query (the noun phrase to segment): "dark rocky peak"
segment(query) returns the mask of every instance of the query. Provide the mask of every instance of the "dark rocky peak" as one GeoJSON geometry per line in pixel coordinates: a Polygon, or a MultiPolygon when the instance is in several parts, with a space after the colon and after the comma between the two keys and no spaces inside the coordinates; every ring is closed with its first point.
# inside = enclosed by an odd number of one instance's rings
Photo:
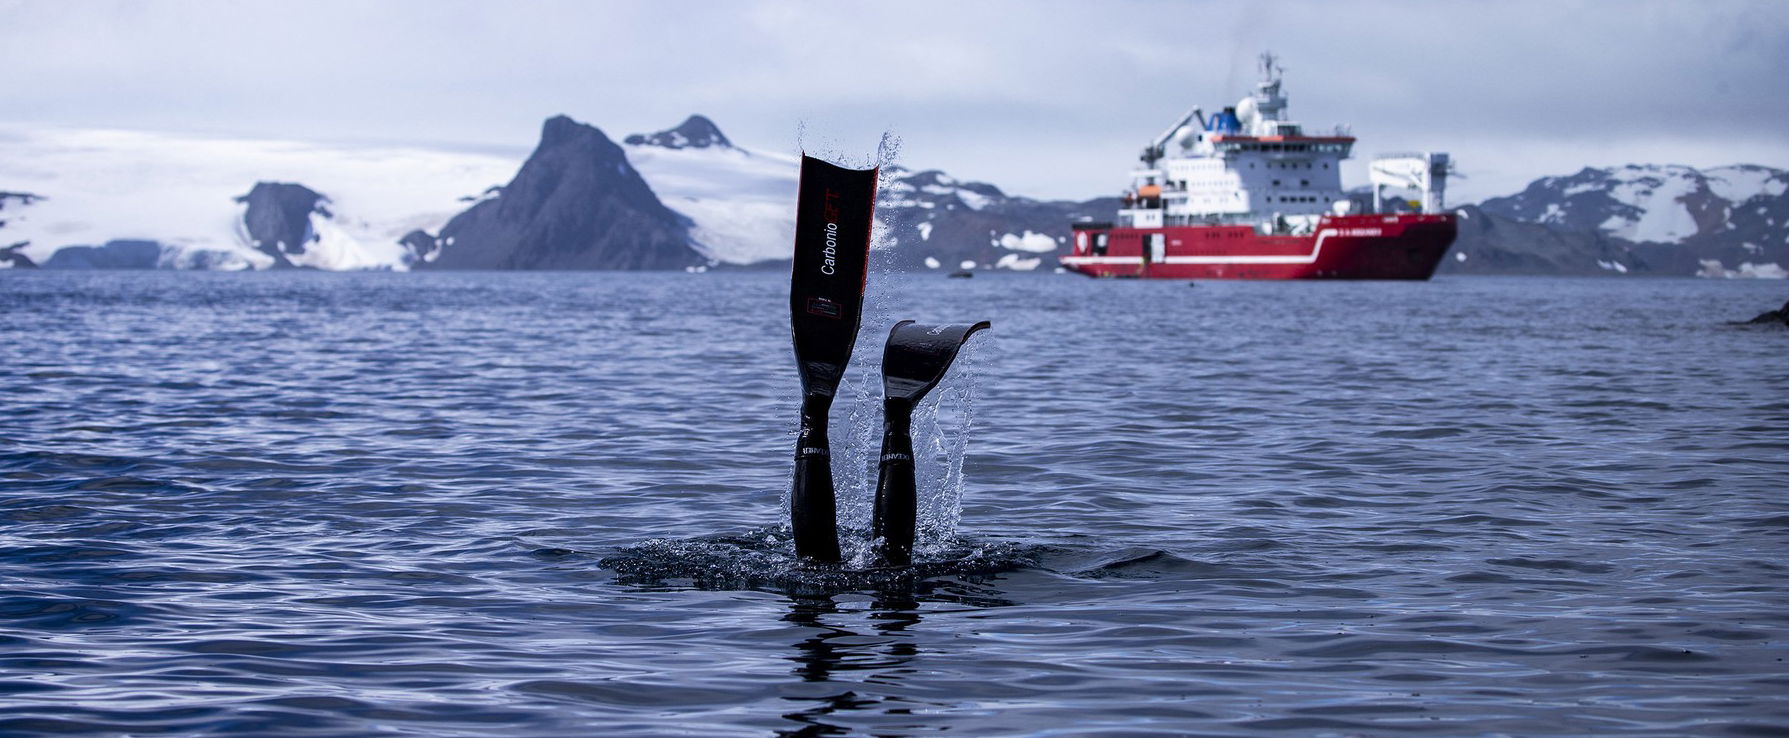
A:
{"type": "Polygon", "coordinates": [[[593,126],[579,122],[562,114],[547,119],[542,126],[541,138],[536,150],[536,155],[543,150],[578,144],[595,145],[602,143],[613,144],[602,131],[593,126]]]}
{"type": "Polygon", "coordinates": [[[403,241],[423,266],[447,269],[672,269],[699,264],[700,258],[689,246],[688,221],[665,206],[627,160],[625,152],[599,129],[562,115],[546,120],[539,145],[509,183],[452,219],[435,238],[423,233],[408,234],[403,241]]]}
{"type": "Polygon", "coordinates": [[[560,115],[549,119],[543,125],[541,141],[512,181],[498,190],[501,196],[489,199],[511,217],[528,214],[551,201],[562,202],[575,197],[615,197],[637,208],[670,214],[627,160],[623,150],[596,127],[560,115]]]}
{"type": "Polygon", "coordinates": [[[650,145],[673,149],[694,148],[732,148],[730,141],[711,120],[702,115],[697,114],[690,116],[677,127],[650,134],[634,134],[627,137],[624,142],[631,145],[650,145]]]}
{"type": "Polygon", "coordinates": [[[325,205],[330,200],[320,193],[296,183],[257,182],[249,193],[235,199],[247,205],[243,218],[244,227],[253,247],[274,257],[276,267],[293,267],[288,255],[304,254],[307,244],[315,238],[310,221],[311,213],[330,214],[325,205]]]}

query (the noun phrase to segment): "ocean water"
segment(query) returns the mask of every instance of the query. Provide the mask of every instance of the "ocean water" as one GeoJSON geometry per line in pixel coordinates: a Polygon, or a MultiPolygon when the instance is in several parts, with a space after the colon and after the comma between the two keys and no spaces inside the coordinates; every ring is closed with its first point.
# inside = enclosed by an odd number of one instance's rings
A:
{"type": "Polygon", "coordinates": [[[1066,276],[874,277],[859,362],[833,416],[848,539],[862,534],[880,340],[893,319],[993,320],[926,411],[919,443],[928,496],[921,566],[905,571],[803,571],[781,530],[796,411],[784,274],[0,273],[5,394],[0,401],[0,736],[1307,735],[1789,735],[1789,329],[1724,324],[1782,304],[1782,282],[1444,278],[1425,283],[1208,283],[1096,281],[1066,276]]]}

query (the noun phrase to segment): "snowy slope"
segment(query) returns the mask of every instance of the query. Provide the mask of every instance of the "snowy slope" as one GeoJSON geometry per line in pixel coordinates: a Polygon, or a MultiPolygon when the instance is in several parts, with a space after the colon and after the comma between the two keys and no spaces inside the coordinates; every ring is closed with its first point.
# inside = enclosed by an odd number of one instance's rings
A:
{"type": "Polygon", "coordinates": [[[1629,165],[1611,169],[1586,168],[1571,176],[1542,178],[1530,184],[1523,192],[1506,197],[1492,198],[1480,204],[1486,211],[1524,221],[1564,227],[1570,230],[1596,230],[1631,242],[1680,243],[1698,235],[1727,230],[1731,217],[1743,206],[1766,207],[1782,200],[1789,183],[1789,172],[1755,165],[1738,165],[1701,170],[1679,165],[1629,165]]]}
{"type": "Polygon", "coordinates": [[[650,143],[625,144],[627,158],[665,205],[694,221],[691,234],[699,252],[716,263],[743,264],[789,258],[793,252],[794,208],[798,184],[799,161],[796,157],[758,152],[731,146],[670,148],[650,143]]]}
{"type": "Polygon", "coordinates": [[[1517,195],[1488,199],[1479,206],[1490,215],[1552,227],[1565,232],[1596,234],[1639,245],[1632,254],[1643,261],[1617,265],[1657,273],[1730,277],[1782,277],[1789,269],[1789,189],[1789,171],[1754,165],[1733,165],[1702,170],[1680,165],[1629,165],[1615,168],[1586,168],[1573,175],[1538,179],[1517,195]]]}
{"type": "MultiPolygon", "coordinates": [[[[708,118],[696,114],[675,128],[651,134],[627,136],[627,157],[665,204],[694,221],[692,233],[699,251],[716,263],[743,264],[789,258],[793,250],[794,202],[798,187],[799,157],[759,152],[733,145],[708,118]]],[[[1107,214],[1117,203],[1075,203],[1039,201],[1007,195],[991,184],[959,181],[938,170],[914,171],[891,165],[885,168],[878,202],[879,248],[892,248],[897,263],[914,268],[989,268],[1029,271],[1054,262],[1050,257],[1066,239],[1069,223],[1081,214],[1107,214]]]]}
{"type": "Polygon", "coordinates": [[[299,182],[329,197],[327,211],[311,215],[316,241],[293,263],[323,269],[403,269],[407,251],[396,242],[411,229],[435,230],[466,204],[460,200],[510,178],[526,151],[507,156],[402,147],[359,147],[270,140],[228,139],[139,132],[78,130],[0,130],[0,190],[30,192],[43,198],[22,209],[8,208],[0,232],[0,246],[29,241],[19,252],[42,265],[61,247],[131,239],[160,242],[164,267],[267,268],[275,260],[250,242],[242,225],[243,205],[235,200],[259,181],[299,182]]]}

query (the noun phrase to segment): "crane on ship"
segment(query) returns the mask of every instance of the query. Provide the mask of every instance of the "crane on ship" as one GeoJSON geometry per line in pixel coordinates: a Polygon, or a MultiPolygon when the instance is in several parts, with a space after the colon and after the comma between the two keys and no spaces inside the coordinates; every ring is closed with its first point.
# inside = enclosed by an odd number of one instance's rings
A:
{"type": "Polygon", "coordinates": [[[1369,178],[1373,193],[1373,212],[1383,212],[1383,193],[1386,188],[1414,189],[1421,193],[1419,203],[1421,213],[1437,213],[1445,210],[1444,197],[1448,175],[1463,176],[1454,171],[1448,154],[1439,152],[1415,152],[1383,155],[1372,160],[1369,166],[1369,178]]]}

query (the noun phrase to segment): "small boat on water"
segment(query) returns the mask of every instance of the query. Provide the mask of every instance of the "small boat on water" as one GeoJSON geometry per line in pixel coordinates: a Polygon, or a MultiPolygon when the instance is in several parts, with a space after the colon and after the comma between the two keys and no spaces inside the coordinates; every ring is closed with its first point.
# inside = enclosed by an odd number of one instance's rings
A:
{"type": "Polygon", "coordinates": [[[1184,279],[1429,279],[1457,235],[1456,217],[1442,204],[1450,160],[1446,153],[1427,152],[1379,156],[1370,163],[1371,196],[1347,192],[1341,185],[1340,162],[1350,157],[1356,139],[1343,128],[1319,135],[1287,119],[1280,69],[1273,54],[1261,55],[1262,80],[1253,94],[1209,117],[1197,106],[1145,147],[1114,223],[1075,222],[1071,253],[1060,258],[1063,267],[1089,276],[1184,279]],[[1420,193],[1415,200],[1383,197],[1389,191],[1420,193]]]}

